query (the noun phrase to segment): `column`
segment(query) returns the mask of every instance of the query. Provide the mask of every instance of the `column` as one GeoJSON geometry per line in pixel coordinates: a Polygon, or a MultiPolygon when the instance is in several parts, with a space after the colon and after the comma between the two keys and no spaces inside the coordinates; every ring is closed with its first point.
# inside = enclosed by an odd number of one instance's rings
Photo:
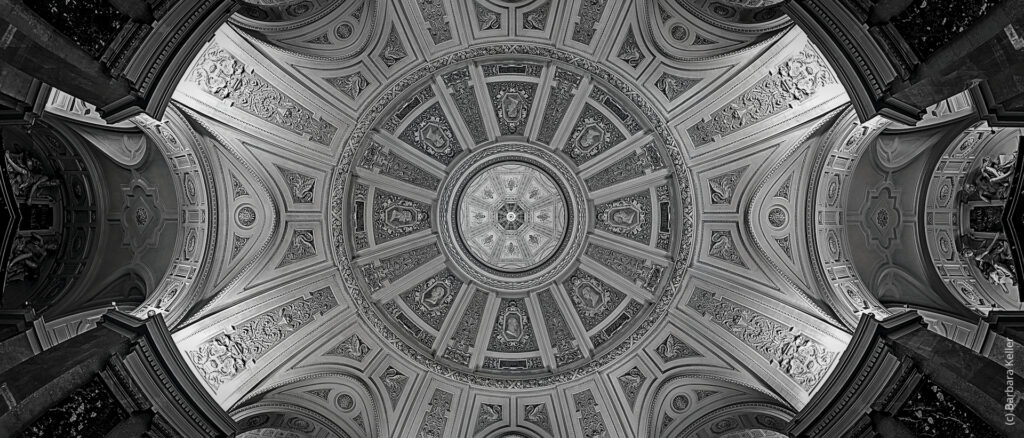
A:
{"type": "Polygon", "coordinates": [[[837,367],[807,405],[787,426],[786,431],[790,436],[800,438],[875,435],[888,438],[925,436],[961,436],[968,430],[978,436],[1024,436],[1024,421],[1016,416],[1024,414],[1024,407],[1018,406],[1006,412],[1007,386],[1023,388],[1024,382],[1001,366],[952,340],[927,330],[922,318],[915,312],[905,312],[880,321],[864,314],[837,367]]]}
{"type": "Polygon", "coordinates": [[[103,316],[97,327],[25,360],[0,374],[0,436],[48,437],[55,436],[97,436],[140,437],[158,431],[157,436],[216,437],[232,437],[237,433],[238,425],[211,397],[185,363],[160,315],[143,321],[112,310],[103,316]]]}
{"type": "Polygon", "coordinates": [[[35,337],[35,327],[36,315],[32,309],[17,309],[13,310],[0,310],[0,374],[19,363],[43,350],[35,337]]]}

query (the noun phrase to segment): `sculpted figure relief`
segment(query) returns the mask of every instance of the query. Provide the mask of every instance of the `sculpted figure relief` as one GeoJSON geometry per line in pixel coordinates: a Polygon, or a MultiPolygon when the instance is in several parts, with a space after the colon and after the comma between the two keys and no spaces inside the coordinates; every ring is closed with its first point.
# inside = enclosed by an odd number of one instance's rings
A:
{"type": "Polygon", "coordinates": [[[12,188],[16,197],[20,197],[29,200],[33,199],[37,194],[40,189],[55,186],[59,184],[59,180],[42,174],[43,170],[41,161],[28,155],[24,152],[13,152],[8,149],[5,153],[5,162],[12,188]]]}
{"type": "Polygon", "coordinates": [[[980,201],[989,202],[1006,199],[1011,193],[1012,180],[1014,175],[1014,164],[1017,158],[1016,151],[1012,154],[1000,154],[993,157],[987,157],[983,158],[979,167],[969,172],[960,195],[960,202],[980,201]]]}
{"type": "Polygon", "coordinates": [[[46,261],[47,255],[53,253],[58,249],[59,243],[55,241],[46,242],[43,237],[33,232],[31,236],[19,236],[15,241],[11,250],[11,258],[8,264],[7,282],[11,282],[27,280],[35,280],[39,275],[40,266],[46,261]]]}
{"type": "Polygon", "coordinates": [[[1013,267],[1013,258],[1011,249],[1004,235],[1000,233],[986,245],[984,239],[977,239],[967,236],[961,236],[961,257],[969,263],[973,263],[981,272],[989,282],[998,286],[1008,293],[1007,284],[1017,286],[1017,279],[1013,267]]]}

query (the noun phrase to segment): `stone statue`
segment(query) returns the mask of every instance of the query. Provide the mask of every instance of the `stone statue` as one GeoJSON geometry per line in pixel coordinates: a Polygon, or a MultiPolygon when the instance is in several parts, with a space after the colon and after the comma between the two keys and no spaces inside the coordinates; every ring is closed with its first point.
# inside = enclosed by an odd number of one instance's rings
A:
{"type": "Polygon", "coordinates": [[[41,188],[57,186],[59,181],[42,174],[42,163],[37,159],[28,155],[24,152],[13,152],[9,150],[5,152],[5,162],[9,175],[10,182],[16,197],[22,198],[28,200],[32,199],[41,188]]]}
{"type": "Polygon", "coordinates": [[[46,259],[48,254],[55,252],[59,245],[57,241],[46,242],[37,232],[29,236],[18,236],[12,246],[11,259],[8,266],[7,282],[34,280],[38,278],[40,266],[46,259]]]}
{"type": "Polygon", "coordinates": [[[960,203],[978,200],[986,202],[1005,199],[1010,195],[1015,162],[1017,156],[1015,151],[1012,155],[1000,154],[993,157],[983,157],[979,168],[969,171],[960,196],[960,203]]]}
{"type": "Polygon", "coordinates": [[[995,285],[1000,286],[1006,293],[1010,292],[1005,284],[1017,285],[1016,275],[1013,268],[1013,257],[1008,243],[1004,235],[1000,234],[990,241],[987,246],[984,246],[984,240],[961,237],[961,255],[963,259],[972,261],[988,281],[995,285]]]}

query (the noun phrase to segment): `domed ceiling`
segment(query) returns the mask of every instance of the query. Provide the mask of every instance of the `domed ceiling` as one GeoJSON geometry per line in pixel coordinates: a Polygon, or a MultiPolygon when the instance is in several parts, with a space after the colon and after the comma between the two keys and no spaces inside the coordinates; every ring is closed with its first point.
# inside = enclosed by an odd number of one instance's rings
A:
{"type": "Polygon", "coordinates": [[[850,328],[836,317],[815,278],[819,266],[808,250],[817,243],[804,230],[813,157],[849,100],[833,73],[801,32],[791,26],[773,2],[661,1],[307,1],[251,2],[203,48],[179,86],[166,119],[152,126],[200,154],[216,207],[211,207],[210,272],[204,289],[159,288],[146,304],[164,309],[183,355],[210,392],[255,437],[270,429],[302,436],[676,436],[775,435],[821,385],[849,340],[850,328]]]}

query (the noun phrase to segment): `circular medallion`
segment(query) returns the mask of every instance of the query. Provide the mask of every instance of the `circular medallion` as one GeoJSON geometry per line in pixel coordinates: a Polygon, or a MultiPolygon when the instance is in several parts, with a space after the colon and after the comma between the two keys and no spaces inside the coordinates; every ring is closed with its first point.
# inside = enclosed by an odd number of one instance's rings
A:
{"type": "Polygon", "coordinates": [[[439,225],[442,246],[459,269],[475,280],[498,291],[517,291],[533,289],[544,285],[566,270],[578,256],[584,241],[583,217],[586,213],[585,194],[569,167],[562,159],[540,148],[528,144],[500,143],[473,153],[455,167],[442,187],[440,199],[450,200],[440,206],[440,217],[444,219],[439,225]]]}
{"type": "Polygon", "coordinates": [[[256,219],[256,214],[253,208],[247,206],[243,206],[237,211],[236,216],[236,220],[240,226],[246,228],[251,227],[255,223],[256,219]]]}
{"type": "Polygon", "coordinates": [[[547,261],[560,245],[565,234],[567,222],[565,201],[561,190],[550,176],[536,167],[522,161],[506,161],[487,168],[472,177],[458,206],[458,232],[474,259],[496,271],[517,272],[528,271],[547,261]]]}

